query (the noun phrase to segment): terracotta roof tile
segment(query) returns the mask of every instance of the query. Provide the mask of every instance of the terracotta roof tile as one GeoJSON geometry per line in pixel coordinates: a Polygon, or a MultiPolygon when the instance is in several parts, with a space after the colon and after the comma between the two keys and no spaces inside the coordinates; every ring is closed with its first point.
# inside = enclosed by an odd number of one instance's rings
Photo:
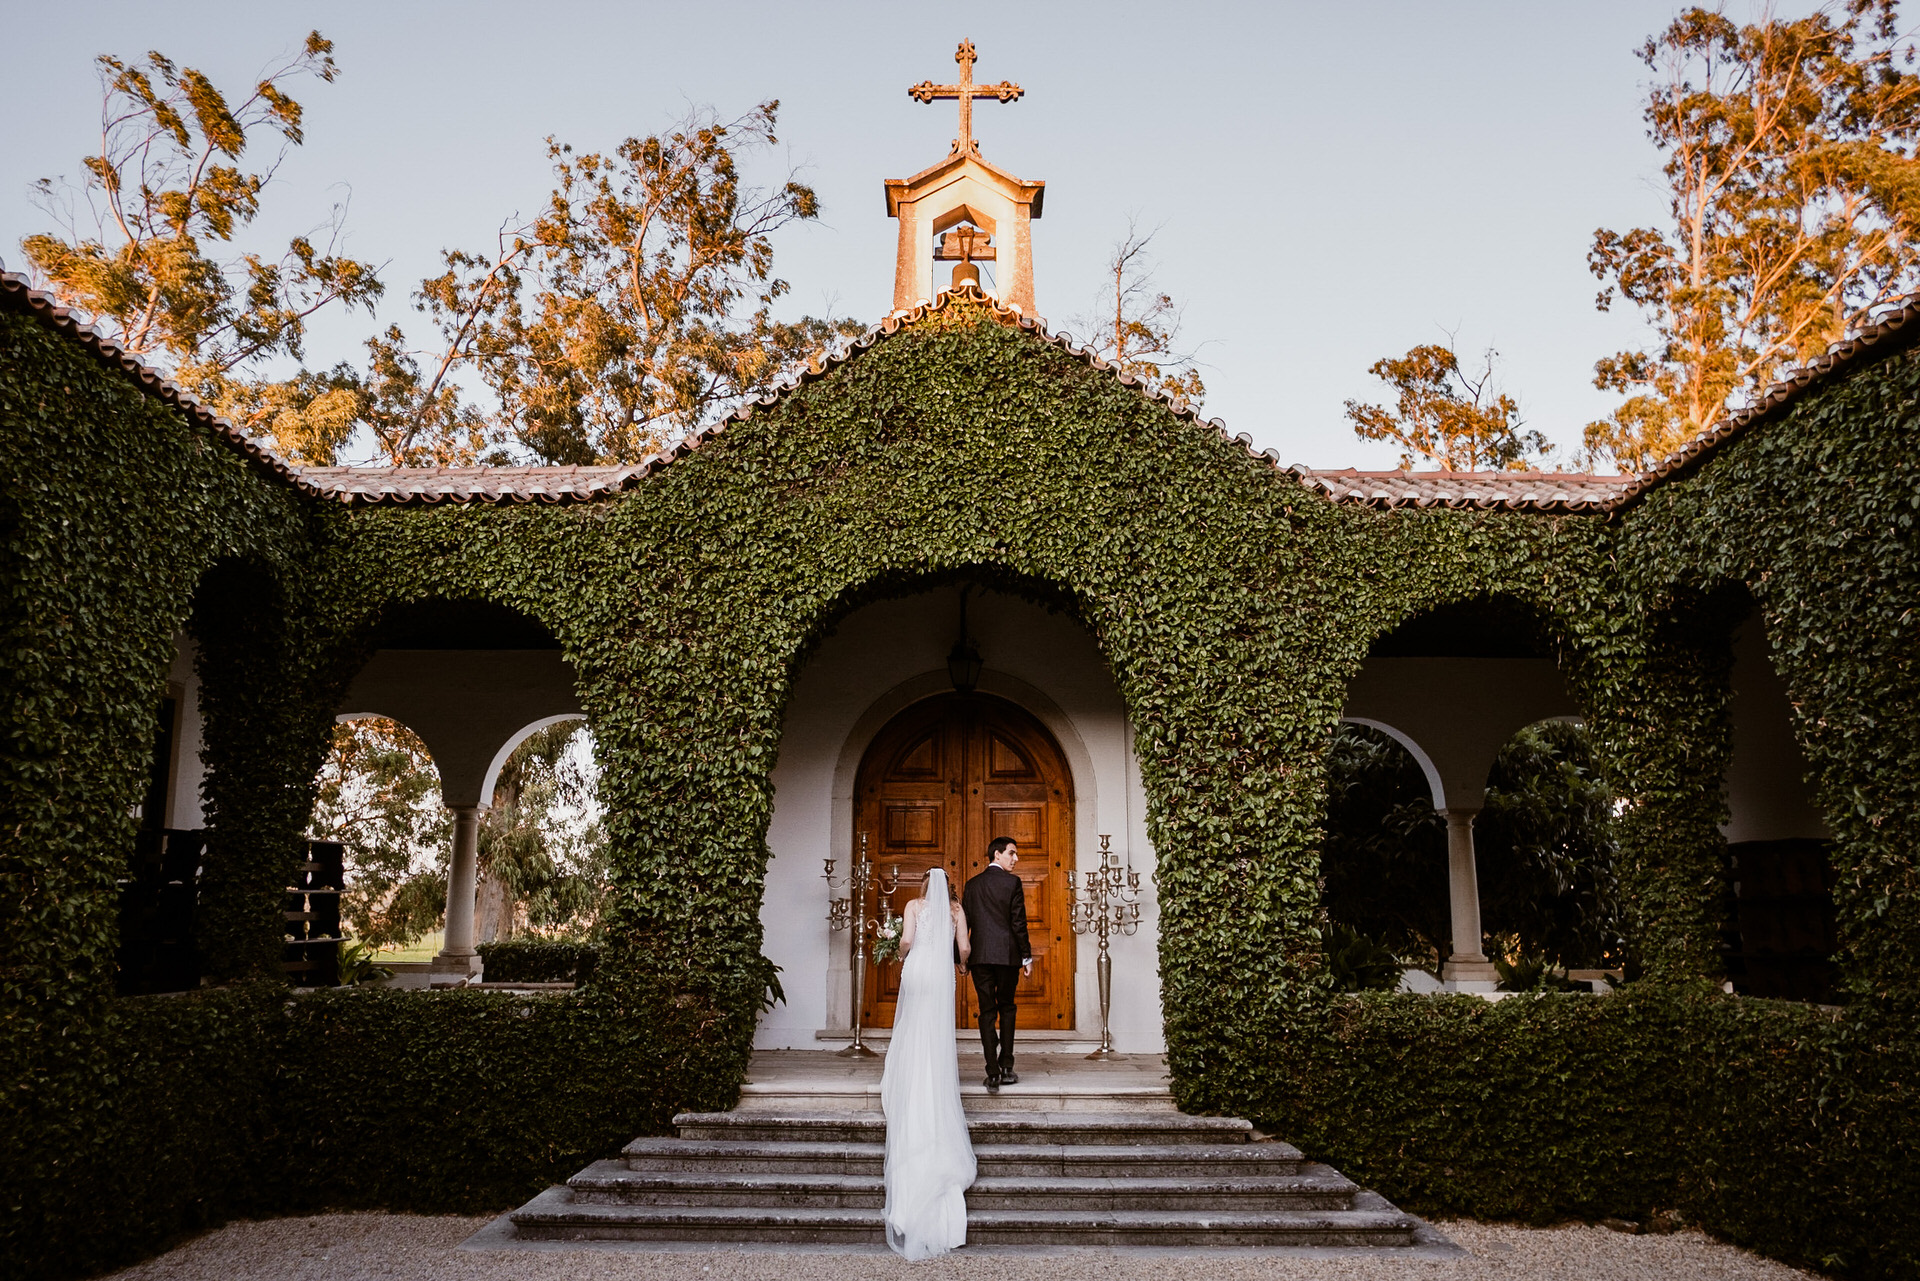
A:
{"type": "Polygon", "coordinates": [[[1491,471],[1487,472],[1319,470],[1297,467],[1292,469],[1306,485],[1328,495],[1337,502],[1388,508],[1401,507],[1522,510],[1567,513],[1599,513],[1635,482],[1634,476],[1526,471],[1491,471]]]}
{"type": "Polygon", "coordinates": [[[565,503],[601,498],[631,488],[649,469],[644,465],[606,466],[497,466],[404,468],[352,467],[302,468],[298,472],[305,482],[331,499],[354,505],[464,503],[565,503]]]}
{"type": "MultiPolygon", "coordinates": [[[[794,389],[827,374],[932,313],[958,303],[983,306],[1001,323],[1022,330],[1100,370],[1113,367],[1065,333],[1050,333],[1043,322],[1003,305],[971,284],[963,284],[938,299],[889,316],[846,347],[717,422],[634,464],[621,466],[414,468],[291,468],[250,437],[148,367],[107,342],[49,296],[30,289],[24,277],[0,272],[0,303],[32,314],[78,341],[108,365],[126,373],[143,389],[192,416],[252,461],[309,493],[352,505],[464,503],[564,503],[594,500],[635,487],[642,479],[721,435],[729,426],[776,406],[794,389]]],[[[1527,472],[1369,472],[1352,469],[1322,470],[1283,465],[1273,450],[1255,451],[1248,434],[1230,434],[1221,419],[1205,419],[1182,399],[1123,373],[1115,377],[1185,420],[1207,428],[1335,502],[1382,507],[1419,507],[1601,514],[1620,510],[1663,481],[1685,474],[1725,443],[1861,359],[1894,353],[1920,338],[1919,297],[1882,314],[1812,364],[1798,369],[1641,476],[1527,472]]]]}

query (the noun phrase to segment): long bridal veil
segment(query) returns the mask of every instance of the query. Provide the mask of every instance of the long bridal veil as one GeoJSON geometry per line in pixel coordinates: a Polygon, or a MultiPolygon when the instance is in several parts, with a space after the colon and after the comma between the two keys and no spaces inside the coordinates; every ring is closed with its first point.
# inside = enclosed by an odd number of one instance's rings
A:
{"type": "Polygon", "coordinates": [[[938,868],[929,873],[925,904],[916,926],[916,939],[903,964],[894,1025],[884,1067],[881,1094],[886,1121],[885,1186],[885,1226],[889,1247],[911,1261],[931,1257],[964,1245],[966,1233],[965,1191],[975,1180],[976,1164],[960,1099],[954,1010],[955,981],[953,930],[946,874],[938,868]]]}

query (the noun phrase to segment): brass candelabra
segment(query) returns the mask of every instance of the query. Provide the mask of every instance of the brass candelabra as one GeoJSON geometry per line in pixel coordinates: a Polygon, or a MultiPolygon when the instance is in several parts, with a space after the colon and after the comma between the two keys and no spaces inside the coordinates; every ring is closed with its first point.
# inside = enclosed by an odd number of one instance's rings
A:
{"type": "Polygon", "coordinates": [[[1099,861],[1092,870],[1067,872],[1071,900],[1071,925],[1076,934],[1096,933],[1099,944],[1097,971],[1102,1029],[1101,1046],[1086,1058],[1102,1061],[1119,1057],[1112,1048],[1110,1025],[1111,977],[1110,936],[1116,933],[1130,937],[1139,929],[1139,874],[1131,868],[1130,856],[1125,860],[1110,849],[1110,836],[1102,834],[1099,861]]]}
{"type": "Polygon", "coordinates": [[[847,1048],[837,1053],[842,1057],[870,1058],[876,1056],[864,1043],[864,995],[867,935],[880,927],[882,920],[868,915],[868,890],[878,887],[883,915],[890,912],[888,901],[899,885],[898,866],[889,865],[875,874],[868,852],[868,833],[861,832],[858,854],[847,876],[836,880],[834,873],[836,860],[830,856],[824,860],[829,893],[828,920],[831,932],[853,929],[852,958],[852,1003],[853,1041],[847,1048]],[[843,884],[847,894],[835,898],[834,890],[843,884]]]}

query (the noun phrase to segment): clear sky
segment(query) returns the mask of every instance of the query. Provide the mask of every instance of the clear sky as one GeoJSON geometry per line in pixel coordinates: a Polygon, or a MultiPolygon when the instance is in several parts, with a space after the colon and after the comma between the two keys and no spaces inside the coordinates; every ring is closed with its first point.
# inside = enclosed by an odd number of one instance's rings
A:
{"type": "MultiPolygon", "coordinates": [[[[21,270],[18,239],[48,224],[28,198],[34,178],[74,174],[98,135],[99,93],[92,57],[158,49],[235,90],[315,25],[336,42],[340,79],[289,86],[307,108],[307,143],[283,164],[250,246],[280,245],[350,193],[347,251],[383,265],[390,292],[381,314],[427,336],[407,297],[447,246],[489,247],[502,219],[538,210],[550,187],[545,136],[597,150],[668,125],[693,102],[737,114],[765,97],[781,100],[782,163],[797,163],[823,199],[823,222],[782,232],[775,261],[798,309],[877,320],[890,305],[894,235],[881,184],[940,159],[954,133],[954,105],[913,103],[907,85],[952,78],[957,40],[975,40],[979,80],[1017,80],[1026,98],[976,107],[976,134],[992,162],[1049,186],[1034,238],[1038,309],[1058,331],[1093,308],[1103,260],[1130,220],[1158,226],[1158,284],[1186,303],[1184,337],[1202,348],[1208,412],[1289,460],[1317,466],[1394,466],[1396,451],[1354,439],[1342,401],[1386,397],[1366,369],[1375,359],[1456,333],[1463,354],[1493,344],[1529,422],[1567,449],[1615,400],[1590,386],[1594,359],[1643,340],[1643,321],[1630,311],[1598,314],[1584,256],[1595,228],[1659,224],[1666,206],[1640,116],[1646,73],[1633,51],[1681,7],[1670,0],[1278,3],[755,3],[457,3],[200,4],[0,2],[10,70],[0,92],[0,259],[21,270]]],[[[375,322],[361,314],[317,329],[309,362],[357,361],[375,322]]]]}

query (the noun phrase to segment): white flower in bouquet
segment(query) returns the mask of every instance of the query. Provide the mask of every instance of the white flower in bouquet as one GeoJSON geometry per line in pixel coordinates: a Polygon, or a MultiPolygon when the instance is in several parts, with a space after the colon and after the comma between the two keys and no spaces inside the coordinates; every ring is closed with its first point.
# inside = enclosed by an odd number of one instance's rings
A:
{"type": "Polygon", "coordinates": [[[873,954],[877,961],[885,961],[894,959],[898,956],[903,925],[902,917],[886,912],[877,926],[873,948],[873,954]]]}

